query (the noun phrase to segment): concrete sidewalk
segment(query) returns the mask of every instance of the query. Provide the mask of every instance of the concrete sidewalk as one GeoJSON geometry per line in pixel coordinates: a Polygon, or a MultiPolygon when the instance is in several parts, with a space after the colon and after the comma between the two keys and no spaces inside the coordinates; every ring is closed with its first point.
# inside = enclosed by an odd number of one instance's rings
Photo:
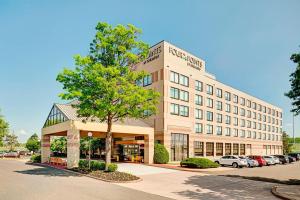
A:
{"type": "Polygon", "coordinates": [[[280,186],[275,186],[272,188],[272,192],[274,195],[283,199],[292,200],[300,200],[300,185],[278,185],[280,186]]]}

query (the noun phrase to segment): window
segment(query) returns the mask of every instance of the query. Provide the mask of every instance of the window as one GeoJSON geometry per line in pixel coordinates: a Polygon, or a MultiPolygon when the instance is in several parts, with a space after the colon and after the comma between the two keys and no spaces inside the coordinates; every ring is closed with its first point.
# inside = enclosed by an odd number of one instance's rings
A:
{"type": "Polygon", "coordinates": [[[242,98],[241,96],[240,101],[240,103],[243,107],[245,104],[245,98],[242,98]]]}
{"type": "Polygon", "coordinates": [[[172,87],[170,89],[170,97],[175,99],[179,99],[179,89],[172,87]]]}
{"type": "Polygon", "coordinates": [[[207,142],[206,145],[206,156],[214,156],[214,143],[212,142],[207,142]]]}
{"type": "Polygon", "coordinates": [[[196,123],[195,126],[195,132],[198,133],[202,133],[203,131],[203,125],[200,123],[196,123]]]}
{"type": "Polygon", "coordinates": [[[232,118],[234,119],[233,122],[233,124],[234,126],[238,126],[238,118],[236,117],[232,118]]]}
{"type": "Polygon", "coordinates": [[[203,89],[203,83],[201,81],[197,81],[196,79],[195,84],[195,88],[197,91],[201,91],[202,93],[203,89]]]}
{"type": "Polygon", "coordinates": [[[247,138],[251,138],[251,131],[247,131],[247,138]]]}
{"type": "Polygon", "coordinates": [[[180,100],[188,102],[189,100],[189,93],[187,91],[181,90],[180,91],[180,100]]]}
{"type": "Polygon", "coordinates": [[[216,156],[223,156],[223,143],[216,143],[216,156]]]}
{"type": "Polygon", "coordinates": [[[220,98],[222,98],[222,89],[218,88],[216,90],[216,96],[220,98]]]}
{"type": "Polygon", "coordinates": [[[245,116],[245,109],[241,108],[240,110],[240,114],[241,116],[245,116]]]}
{"type": "Polygon", "coordinates": [[[245,155],[245,144],[240,144],[240,155],[245,155]]]}
{"type": "Polygon", "coordinates": [[[234,137],[238,137],[238,129],[233,129],[233,135],[234,137]]]}
{"type": "Polygon", "coordinates": [[[247,117],[250,118],[251,118],[251,111],[249,110],[247,110],[247,117]]]}
{"type": "Polygon", "coordinates": [[[175,72],[171,71],[170,74],[170,81],[174,83],[177,83],[178,85],[179,81],[179,74],[175,72]]]}
{"type": "Polygon", "coordinates": [[[247,100],[246,106],[250,108],[251,108],[251,101],[249,100],[247,100]]]}
{"type": "Polygon", "coordinates": [[[189,78],[186,76],[180,74],[179,79],[179,84],[185,86],[187,86],[188,88],[189,84],[189,78]]]}
{"type": "Polygon", "coordinates": [[[152,84],[152,76],[150,75],[146,75],[143,80],[143,86],[147,86],[152,84]]]}
{"type": "Polygon", "coordinates": [[[203,149],[204,151],[203,146],[204,148],[203,142],[198,141],[194,141],[194,156],[204,156],[203,152],[204,154],[204,152],[203,149]]]}
{"type": "Polygon", "coordinates": [[[227,115],[225,117],[225,123],[229,125],[231,122],[231,117],[227,115]]]}
{"type": "Polygon", "coordinates": [[[233,146],[233,155],[238,155],[239,153],[239,144],[234,143],[233,146]]]}
{"type": "Polygon", "coordinates": [[[170,110],[171,110],[171,114],[175,115],[179,115],[179,106],[180,105],[176,104],[171,103],[170,110]]]}
{"type": "Polygon", "coordinates": [[[213,86],[207,84],[206,86],[206,90],[207,94],[212,95],[213,95],[213,86]]]}
{"type": "Polygon", "coordinates": [[[222,127],[221,126],[217,126],[216,129],[216,134],[218,135],[222,135],[222,127]]]}
{"type": "Polygon", "coordinates": [[[67,121],[67,119],[63,113],[55,106],[53,106],[50,112],[44,125],[44,127],[46,127],[61,123],[67,121]]]}
{"type": "Polygon", "coordinates": [[[206,133],[209,134],[213,134],[213,126],[209,124],[207,124],[206,127],[206,133]]]}
{"type": "Polygon", "coordinates": [[[213,112],[207,111],[207,118],[206,116],[207,121],[213,121],[213,112]]]}
{"type": "Polygon", "coordinates": [[[188,117],[189,115],[189,107],[180,105],[180,115],[183,116],[188,117]]]}
{"type": "Polygon", "coordinates": [[[222,123],[222,114],[217,113],[217,121],[218,123],[222,123]]]}
{"type": "Polygon", "coordinates": [[[216,109],[222,111],[222,102],[220,101],[216,101],[216,109]]]}
{"type": "Polygon", "coordinates": [[[247,120],[247,128],[251,128],[251,121],[247,120]]]}
{"type": "Polygon", "coordinates": [[[224,97],[225,95],[225,100],[230,101],[231,99],[231,94],[229,92],[225,91],[224,97]]]}
{"type": "Polygon", "coordinates": [[[206,102],[207,106],[207,107],[212,108],[213,108],[213,100],[211,98],[207,98],[207,104],[206,102]]]}
{"type": "Polygon", "coordinates": [[[203,119],[203,111],[200,109],[195,109],[195,118],[198,119],[203,119]]]}
{"type": "Polygon", "coordinates": [[[252,108],[255,109],[256,109],[256,103],[254,101],[252,104],[252,108]]]}
{"type": "Polygon", "coordinates": [[[203,99],[202,96],[196,94],[195,97],[195,104],[197,105],[201,105],[202,107],[203,103],[203,99]]]}
{"type": "Polygon", "coordinates": [[[226,127],[225,130],[225,136],[230,136],[231,134],[231,129],[228,127],[226,127]]]}
{"type": "Polygon", "coordinates": [[[238,103],[238,96],[233,94],[233,101],[234,103],[238,103]]]}
{"type": "Polygon", "coordinates": [[[256,139],[256,133],[257,132],[253,131],[253,137],[252,135],[253,139],[256,139]]]}
{"type": "Polygon", "coordinates": [[[253,119],[256,119],[256,112],[253,112],[253,119]]]}
{"type": "Polygon", "coordinates": [[[231,155],[231,143],[225,143],[225,155],[231,155]]]}
{"type": "Polygon", "coordinates": [[[245,130],[241,130],[240,135],[240,137],[244,138],[245,136],[245,130]]]}
{"type": "Polygon", "coordinates": [[[241,127],[245,127],[245,120],[243,119],[241,119],[240,124],[241,127]]]}
{"type": "Polygon", "coordinates": [[[227,104],[226,102],[226,107],[225,111],[230,113],[231,108],[230,104],[227,104]]]}
{"type": "Polygon", "coordinates": [[[238,108],[239,107],[235,106],[234,107],[233,113],[237,115],[238,113],[238,108]]]}

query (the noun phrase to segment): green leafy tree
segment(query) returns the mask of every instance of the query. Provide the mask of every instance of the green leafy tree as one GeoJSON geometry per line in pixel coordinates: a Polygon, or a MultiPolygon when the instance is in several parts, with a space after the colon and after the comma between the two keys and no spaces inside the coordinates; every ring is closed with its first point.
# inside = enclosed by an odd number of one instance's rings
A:
{"type": "Polygon", "coordinates": [[[35,132],[27,141],[25,146],[29,151],[33,151],[34,153],[38,151],[40,148],[40,141],[38,136],[35,132]]]}
{"type": "Polygon", "coordinates": [[[292,55],[290,59],[295,63],[297,64],[296,69],[290,76],[291,90],[288,92],[284,94],[292,100],[293,109],[291,111],[296,115],[300,114],[300,53],[296,53],[292,55]]]}
{"type": "Polygon", "coordinates": [[[66,153],[67,151],[67,141],[66,137],[57,137],[52,140],[50,145],[51,151],[56,152],[62,153],[66,153]]]}
{"type": "Polygon", "coordinates": [[[6,135],[7,133],[8,135],[9,126],[8,122],[6,122],[4,118],[0,113],[0,146],[3,146],[3,140],[6,135]]]}
{"type": "Polygon", "coordinates": [[[97,23],[95,37],[90,45],[90,53],[87,57],[75,56],[75,62],[76,66],[75,70],[66,69],[57,76],[57,80],[63,84],[64,93],[59,95],[66,100],[78,100],[78,104],[74,105],[77,109],[78,116],[86,119],[83,121],[99,119],[103,123],[107,123],[106,138],[106,171],[111,161],[111,151],[112,133],[111,131],[113,123],[117,121],[122,121],[126,118],[145,118],[151,115],[144,115],[145,112],[155,114],[159,97],[159,93],[151,89],[147,89],[140,86],[136,83],[149,75],[143,71],[137,72],[131,68],[145,59],[149,52],[149,46],[138,39],[141,31],[131,24],[126,26],[120,25],[113,27],[106,23],[97,23]]]}
{"type": "Polygon", "coordinates": [[[19,138],[15,135],[13,134],[6,134],[5,143],[5,144],[9,149],[10,151],[14,151],[15,147],[19,145],[17,144],[19,144],[17,139],[19,138]]]}
{"type": "Polygon", "coordinates": [[[284,130],[282,134],[283,150],[283,154],[286,154],[291,152],[292,150],[292,145],[293,144],[289,143],[289,139],[290,139],[288,134],[287,134],[284,130]]]}

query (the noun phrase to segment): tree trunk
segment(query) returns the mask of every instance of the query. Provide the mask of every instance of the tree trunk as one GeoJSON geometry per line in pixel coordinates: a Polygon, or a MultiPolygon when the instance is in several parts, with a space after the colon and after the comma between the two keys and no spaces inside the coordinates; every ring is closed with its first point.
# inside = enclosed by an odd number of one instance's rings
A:
{"type": "Polygon", "coordinates": [[[108,166],[111,162],[111,150],[112,134],[111,130],[112,124],[112,120],[110,119],[108,119],[107,125],[106,141],[105,150],[106,148],[106,160],[105,171],[108,171],[108,166]]]}

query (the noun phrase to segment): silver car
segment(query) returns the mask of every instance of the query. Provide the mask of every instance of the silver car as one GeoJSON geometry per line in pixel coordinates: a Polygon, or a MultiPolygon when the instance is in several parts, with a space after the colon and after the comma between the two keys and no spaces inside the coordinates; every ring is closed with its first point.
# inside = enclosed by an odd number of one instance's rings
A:
{"type": "Polygon", "coordinates": [[[224,156],[216,160],[215,162],[221,165],[222,166],[233,166],[234,168],[245,167],[247,166],[247,160],[243,158],[239,158],[238,156],[232,155],[227,155],[229,156],[224,156]]]}
{"type": "Polygon", "coordinates": [[[270,156],[262,156],[263,158],[263,160],[264,158],[268,166],[269,165],[275,165],[276,164],[274,159],[270,156]]]}
{"type": "Polygon", "coordinates": [[[280,161],[278,157],[274,156],[269,156],[274,159],[275,163],[276,164],[280,164],[280,161]]]}

